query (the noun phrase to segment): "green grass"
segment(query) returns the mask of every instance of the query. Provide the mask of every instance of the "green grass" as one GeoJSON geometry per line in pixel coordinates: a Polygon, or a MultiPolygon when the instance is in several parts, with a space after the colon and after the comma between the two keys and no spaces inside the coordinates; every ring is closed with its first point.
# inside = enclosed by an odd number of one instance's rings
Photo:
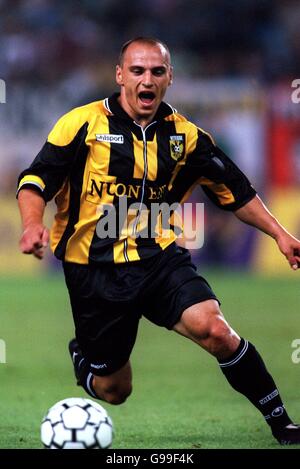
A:
{"type": "MultiPolygon", "coordinates": [[[[132,355],[134,390],[127,402],[121,406],[104,405],[113,419],[116,431],[113,448],[190,448],[278,448],[260,414],[241,396],[232,390],[224,379],[214,359],[186,339],[142,320],[136,345],[132,355]]],[[[40,422],[47,409],[58,400],[73,396],[86,396],[83,390],[75,385],[71,364],[67,351],[68,339],[73,336],[73,327],[67,294],[63,279],[60,275],[37,278],[0,278],[0,296],[1,314],[0,337],[6,341],[7,363],[0,363],[0,448],[41,448],[39,433],[40,422]]],[[[300,337],[299,302],[299,279],[297,273],[293,279],[266,278],[237,273],[212,273],[207,277],[222,302],[222,310],[231,324],[240,334],[253,342],[260,351],[276,381],[292,418],[300,420],[299,381],[300,364],[293,364],[291,360],[291,340],[300,337]]]]}

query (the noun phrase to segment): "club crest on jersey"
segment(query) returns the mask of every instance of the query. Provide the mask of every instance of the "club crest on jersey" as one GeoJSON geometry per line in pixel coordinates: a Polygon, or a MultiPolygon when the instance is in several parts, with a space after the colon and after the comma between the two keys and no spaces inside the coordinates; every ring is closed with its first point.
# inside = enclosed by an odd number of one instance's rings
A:
{"type": "Polygon", "coordinates": [[[183,158],[185,151],[185,135],[183,134],[179,134],[171,136],[170,137],[169,143],[170,145],[170,153],[172,158],[176,161],[178,161],[183,158]]]}

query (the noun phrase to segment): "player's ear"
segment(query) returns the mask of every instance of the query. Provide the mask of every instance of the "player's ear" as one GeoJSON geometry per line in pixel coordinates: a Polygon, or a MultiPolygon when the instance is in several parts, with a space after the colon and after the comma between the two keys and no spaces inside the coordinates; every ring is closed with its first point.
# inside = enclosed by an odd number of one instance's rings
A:
{"type": "Polygon", "coordinates": [[[168,84],[169,86],[173,84],[173,68],[174,67],[170,66],[170,75],[169,84],[168,84]]]}
{"type": "Polygon", "coordinates": [[[117,84],[121,86],[122,84],[123,86],[123,78],[122,69],[120,65],[117,65],[116,68],[116,80],[117,84]]]}

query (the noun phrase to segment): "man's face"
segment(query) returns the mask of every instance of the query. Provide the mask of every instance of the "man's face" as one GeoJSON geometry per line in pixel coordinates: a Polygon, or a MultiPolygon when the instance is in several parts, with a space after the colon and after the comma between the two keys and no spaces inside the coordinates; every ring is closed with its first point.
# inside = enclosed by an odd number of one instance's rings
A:
{"type": "Polygon", "coordinates": [[[124,110],[135,120],[139,123],[144,126],[151,122],[165,94],[167,88],[172,82],[172,70],[168,53],[162,46],[136,42],[129,45],[124,56],[123,63],[116,68],[116,80],[121,89],[120,103],[124,110]]]}

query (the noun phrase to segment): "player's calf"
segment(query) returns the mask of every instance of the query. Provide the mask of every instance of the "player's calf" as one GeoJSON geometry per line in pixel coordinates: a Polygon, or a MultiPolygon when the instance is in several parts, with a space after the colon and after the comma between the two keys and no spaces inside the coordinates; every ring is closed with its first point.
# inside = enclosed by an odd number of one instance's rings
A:
{"type": "Polygon", "coordinates": [[[127,372],[124,380],[120,380],[120,375],[124,375],[124,372],[117,372],[109,376],[94,376],[93,383],[93,388],[98,396],[103,400],[111,404],[116,405],[121,404],[126,401],[127,397],[131,394],[132,390],[131,380],[128,379],[128,375],[127,372]],[[116,373],[119,375],[116,377],[116,373]]]}
{"type": "Polygon", "coordinates": [[[76,339],[72,339],[69,344],[69,352],[73,363],[76,380],[78,385],[82,386],[91,397],[102,400],[112,404],[120,404],[124,402],[131,393],[132,389],[132,379],[130,362],[128,361],[123,367],[107,376],[97,376],[92,373],[90,368],[90,364],[86,358],[84,357],[76,339]]]}

